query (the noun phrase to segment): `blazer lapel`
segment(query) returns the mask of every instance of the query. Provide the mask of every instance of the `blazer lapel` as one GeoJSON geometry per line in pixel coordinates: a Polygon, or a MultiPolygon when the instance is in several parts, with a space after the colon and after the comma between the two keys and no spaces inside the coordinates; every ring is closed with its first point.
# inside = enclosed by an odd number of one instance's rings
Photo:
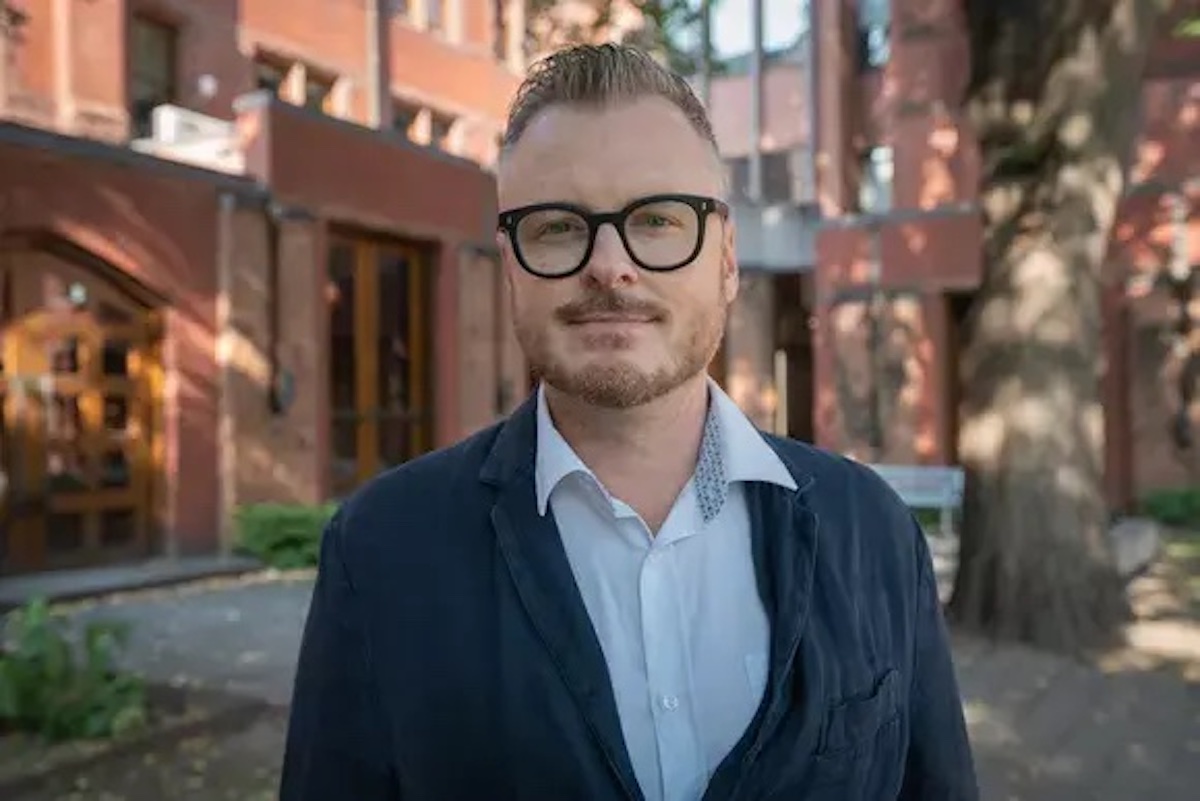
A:
{"type": "Polygon", "coordinates": [[[491,516],[501,551],[523,607],[583,715],[591,733],[628,798],[639,801],[643,798],[625,746],[605,659],[574,577],[552,513],[543,517],[537,513],[534,484],[534,457],[536,449],[536,395],[518,409],[500,431],[480,477],[498,489],[491,516]]]}
{"type": "Polygon", "coordinates": [[[729,801],[748,788],[745,783],[760,752],[771,740],[788,711],[796,701],[793,696],[796,655],[808,624],[817,549],[818,519],[808,504],[807,495],[814,482],[812,477],[799,472],[794,464],[789,464],[799,486],[795,492],[773,484],[758,482],[747,484],[746,493],[751,525],[752,549],[759,592],[771,623],[770,659],[767,688],[754,719],[737,745],[722,762],[712,779],[704,797],[705,801],[729,801]]]}

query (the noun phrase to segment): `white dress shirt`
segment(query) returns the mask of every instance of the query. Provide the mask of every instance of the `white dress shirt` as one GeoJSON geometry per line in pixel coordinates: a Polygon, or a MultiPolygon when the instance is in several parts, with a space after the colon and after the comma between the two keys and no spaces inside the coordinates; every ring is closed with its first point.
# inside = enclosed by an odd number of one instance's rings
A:
{"type": "Polygon", "coordinates": [[[750,525],[743,487],[746,482],[770,482],[796,491],[797,485],[782,461],[731,399],[710,380],[710,403],[696,471],[677,499],[656,537],[633,509],[607,491],[557,431],[546,406],[544,388],[538,391],[536,486],[539,513],[554,515],[569,561],[606,660],[627,750],[646,801],[695,801],[701,797],[714,770],[741,737],[756,712],[766,685],[770,626],[759,595],[751,552],[750,525]]]}

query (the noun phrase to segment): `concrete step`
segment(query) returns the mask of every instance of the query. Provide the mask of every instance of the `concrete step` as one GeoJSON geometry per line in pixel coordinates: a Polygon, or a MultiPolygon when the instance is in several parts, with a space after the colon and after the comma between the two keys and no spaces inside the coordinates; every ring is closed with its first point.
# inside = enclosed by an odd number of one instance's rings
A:
{"type": "Polygon", "coordinates": [[[238,575],[262,569],[262,564],[258,560],[237,556],[196,556],[151,559],[135,563],[101,567],[44,572],[35,574],[0,578],[0,613],[23,605],[38,596],[54,602],[83,599],[119,592],[171,585],[209,578],[238,575]]]}

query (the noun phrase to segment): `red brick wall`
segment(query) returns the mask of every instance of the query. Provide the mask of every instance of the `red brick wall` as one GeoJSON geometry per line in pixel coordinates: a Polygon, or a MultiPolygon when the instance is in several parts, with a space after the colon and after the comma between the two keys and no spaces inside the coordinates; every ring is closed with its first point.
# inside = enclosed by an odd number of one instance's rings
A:
{"type": "MultiPolygon", "coordinates": [[[[254,88],[253,60],[260,54],[304,65],[337,80],[338,115],[363,124],[370,120],[367,0],[89,0],[82,2],[19,0],[29,19],[20,36],[3,46],[12,69],[0,72],[6,90],[0,92],[0,117],[69,133],[118,142],[128,135],[127,98],[128,19],[138,13],[176,27],[178,34],[178,105],[225,119],[234,119],[234,99],[254,88]],[[215,78],[215,95],[206,98],[200,90],[203,75],[215,78]]],[[[433,34],[396,15],[385,26],[392,86],[384,90],[464,119],[463,154],[482,162],[489,161],[518,77],[492,58],[493,20],[491,2],[458,3],[458,20],[450,19],[447,34],[433,34]]]]}
{"type": "Polygon", "coordinates": [[[0,143],[0,207],[4,208],[2,223],[7,233],[42,232],[62,238],[126,273],[160,298],[167,317],[164,350],[167,392],[165,400],[163,529],[174,537],[170,544],[181,552],[207,549],[217,529],[217,452],[214,440],[219,415],[214,354],[216,273],[217,191],[213,184],[160,170],[152,171],[110,161],[66,156],[45,150],[0,143]]]}
{"type": "Polygon", "coordinates": [[[323,215],[398,232],[417,238],[466,240],[476,243],[492,243],[496,210],[493,177],[468,161],[431,152],[400,139],[336,121],[265,98],[249,107],[238,124],[247,139],[247,172],[270,185],[282,199],[320,211],[323,215]]]}
{"type": "Polygon", "coordinates": [[[237,505],[266,501],[318,503],[326,496],[326,443],[328,390],[325,359],[327,313],[324,302],[325,266],[319,221],[289,218],[287,211],[278,223],[280,282],[277,353],[280,367],[294,380],[294,401],[278,414],[268,404],[271,383],[272,287],[269,265],[271,222],[260,202],[225,207],[218,238],[223,250],[218,257],[222,286],[229,301],[228,311],[218,319],[218,361],[223,392],[221,446],[226,458],[222,466],[223,506],[227,520],[237,505]]]}

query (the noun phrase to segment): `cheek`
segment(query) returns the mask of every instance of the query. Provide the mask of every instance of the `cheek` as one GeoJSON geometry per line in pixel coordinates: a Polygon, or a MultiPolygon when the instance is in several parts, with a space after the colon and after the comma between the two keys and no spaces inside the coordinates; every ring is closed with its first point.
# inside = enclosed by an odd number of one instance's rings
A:
{"type": "Polygon", "coordinates": [[[511,289],[514,307],[518,316],[517,323],[541,324],[552,315],[555,309],[563,302],[557,287],[523,278],[518,278],[512,282],[511,289]]]}

